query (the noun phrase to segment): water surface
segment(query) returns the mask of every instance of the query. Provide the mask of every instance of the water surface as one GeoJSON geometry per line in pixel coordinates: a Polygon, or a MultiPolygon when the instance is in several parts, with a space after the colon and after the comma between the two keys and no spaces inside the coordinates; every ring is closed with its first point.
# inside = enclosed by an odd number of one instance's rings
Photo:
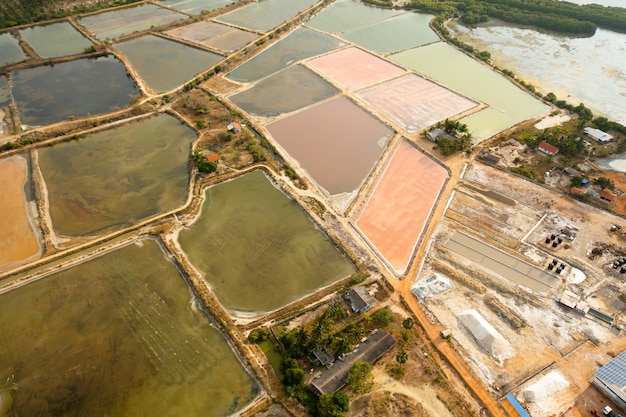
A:
{"type": "Polygon", "coordinates": [[[32,416],[41,415],[78,416],[178,416],[223,417],[237,411],[251,401],[259,390],[241,365],[220,333],[213,328],[207,316],[191,304],[190,291],[173,264],[167,261],[155,241],[145,240],[104,255],[22,287],[0,296],[0,322],[3,328],[0,343],[0,375],[5,381],[13,375],[17,389],[10,392],[13,402],[10,415],[32,416]]]}
{"type": "Polygon", "coordinates": [[[276,188],[261,171],[255,171],[231,181],[207,188],[201,215],[189,228],[181,231],[179,238],[180,244],[194,266],[203,273],[223,305],[236,314],[253,314],[274,310],[354,272],[353,266],[314,225],[297,204],[276,188]]]}
{"type": "Polygon", "coordinates": [[[225,7],[226,6],[237,2],[238,1],[224,0],[162,0],[158,2],[179,11],[197,15],[203,12],[208,12],[225,7]]]}
{"type": "Polygon", "coordinates": [[[72,117],[80,117],[104,113],[128,106],[133,97],[138,95],[137,89],[128,75],[122,63],[112,56],[93,59],[83,59],[15,71],[11,74],[14,99],[23,124],[34,126],[45,125],[72,117]]]}
{"type": "Polygon", "coordinates": [[[520,77],[537,86],[542,93],[554,92],[558,98],[563,99],[575,105],[582,102],[596,112],[626,125],[626,35],[598,28],[593,37],[580,38],[499,23],[470,29],[460,25],[453,26],[463,41],[476,47],[490,51],[493,59],[499,66],[512,70],[520,77]]]}
{"type": "Polygon", "coordinates": [[[7,64],[16,63],[26,59],[26,56],[19,45],[18,41],[14,38],[7,32],[0,34],[0,67],[7,65],[7,64]]]}
{"type": "Polygon", "coordinates": [[[10,104],[11,100],[10,93],[11,93],[7,78],[4,76],[0,76],[0,107],[10,104]]]}
{"type": "Polygon", "coordinates": [[[180,38],[185,39],[194,43],[218,49],[226,52],[230,52],[241,48],[256,39],[258,35],[253,33],[225,25],[210,21],[202,21],[189,25],[180,27],[166,32],[169,35],[180,38]]]}
{"type": "Polygon", "coordinates": [[[111,39],[145,30],[170,23],[177,20],[187,18],[187,16],[168,9],[157,6],[149,3],[136,6],[104,12],[88,16],[78,19],[78,23],[84,26],[102,40],[111,39]]]}
{"type": "Polygon", "coordinates": [[[259,82],[249,89],[230,97],[231,101],[248,113],[269,117],[276,116],[282,113],[287,113],[316,103],[331,97],[339,92],[336,88],[329,84],[313,72],[299,65],[294,65],[259,82]],[[294,91],[299,92],[294,95],[294,91]]]}
{"type": "Polygon", "coordinates": [[[291,0],[287,1],[281,0],[259,0],[221,16],[216,19],[216,20],[255,31],[262,32],[266,32],[274,28],[291,19],[300,13],[315,4],[319,0],[291,0]]]}
{"type": "Polygon", "coordinates": [[[257,80],[278,71],[283,68],[304,59],[337,49],[346,45],[346,43],[332,37],[304,27],[300,27],[295,30],[285,38],[272,45],[266,50],[240,66],[228,74],[227,78],[234,81],[245,82],[249,82],[257,80]]]}
{"type": "Polygon", "coordinates": [[[180,207],[186,200],[188,177],[188,161],[191,143],[196,137],[194,131],[167,114],[157,116],[91,135],[83,139],[57,145],[51,148],[44,148],[39,151],[39,162],[48,190],[53,228],[62,235],[75,236],[94,234],[128,225],[135,221],[180,207]]]}
{"type": "Polygon", "coordinates": [[[410,13],[407,13],[346,32],[341,37],[360,46],[368,50],[384,54],[389,53],[396,52],[439,41],[438,35],[430,28],[429,23],[434,16],[428,14],[410,13]]]}
{"type": "Polygon", "coordinates": [[[20,30],[22,38],[43,58],[49,58],[82,53],[87,48],[94,44],[86,38],[79,32],[68,22],[60,22],[47,25],[35,26],[20,30]]]}
{"type": "Polygon", "coordinates": [[[115,45],[128,59],[139,75],[151,89],[157,92],[165,92],[175,89],[193,78],[199,73],[209,69],[224,58],[220,55],[202,50],[154,36],[148,35],[115,45]]]}
{"type": "Polygon", "coordinates": [[[403,10],[386,9],[368,5],[352,0],[338,0],[322,11],[307,23],[308,26],[327,32],[338,33],[346,31],[394,16],[405,13],[403,10]]]}

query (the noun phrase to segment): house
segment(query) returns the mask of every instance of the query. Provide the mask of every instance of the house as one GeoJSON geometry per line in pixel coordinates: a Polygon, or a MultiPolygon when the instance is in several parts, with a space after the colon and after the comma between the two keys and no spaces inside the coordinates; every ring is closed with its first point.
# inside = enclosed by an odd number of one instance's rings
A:
{"type": "Polygon", "coordinates": [[[601,130],[589,127],[587,127],[583,129],[585,134],[587,135],[591,138],[598,142],[609,142],[613,137],[613,136],[601,130]]]}
{"type": "Polygon", "coordinates": [[[570,190],[570,192],[572,195],[581,196],[585,194],[586,191],[587,190],[576,187],[572,187],[570,190]]]}
{"type": "Polygon", "coordinates": [[[611,204],[617,197],[613,192],[607,189],[600,191],[599,197],[600,201],[601,201],[607,204],[611,204]]]}
{"type": "Polygon", "coordinates": [[[563,172],[570,177],[573,177],[582,176],[580,172],[573,168],[569,167],[568,167],[564,169],[563,172]]]}
{"type": "Polygon", "coordinates": [[[327,394],[333,394],[347,384],[350,370],[356,361],[366,361],[372,364],[395,345],[396,341],[387,331],[380,329],[375,329],[369,337],[358,345],[358,347],[351,353],[342,358],[331,367],[323,371],[318,378],[314,378],[310,385],[313,392],[318,395],[327,394]]]}
{"type": "Polygon", "coordinates": [[[626,351],[624,351],[610,361],[595,372],[591,383],[601,392],[623,411],[626,411],[626,351]]]}
{"type": "Polygon", "coordinates": [[[220,156],[216,153],[212,153],[205,156],[208,162],[213,162],[218,163],[220,160],[220,156]]]}
{"type": "Polygon", "coordinates": [[[227,130],[233,133],[240,133],[241,131],[241,124],[237,122],[233,122],[229,124],[228,123],[227,130]]]}
{"type": "Polygon", "coordinates": [[[346,293],[345,298],[349,301],[351,308],[353,312],[362,314],[374,305],[376,301],[369,293],[365,287],[360,286],[350,290],[346,293]]]}
{"type": "Polygon", "coordinates": [[[446,138],[450,140],[457,140],[457,138],[449,134],[443,130],[439,128],[434,128],[436,129],[433,129],[427,133],[428,139],[434,142],[438,142],[441,138],[446,138]]]}
{"type": "Polygon", "coordinates": [[[318,361],[322,366],[330,367],[330,366],[334,361],[334,356],[330,354],[327,350],[314,349],[312,352],[313,355],[318,361]]]}
{"type": "Polygon", "coordinates": [[[553,156],[559,153],[559,148],[544,141],[540,143],[539,142],[537,150],[547,155],[552,156],[553,156]]]}

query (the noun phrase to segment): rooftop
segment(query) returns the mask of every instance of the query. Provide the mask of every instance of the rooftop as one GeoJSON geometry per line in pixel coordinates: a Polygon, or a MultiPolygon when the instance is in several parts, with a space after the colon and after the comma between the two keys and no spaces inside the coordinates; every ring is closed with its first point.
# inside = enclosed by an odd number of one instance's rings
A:
{"type": "Polygon", "coordinates": [[[616,386],[618,390],[626,389],[626,351],[624,351],[599,369],[594,375],[597,378],[601,380],[607,385],[611,385],[616,386]]]}

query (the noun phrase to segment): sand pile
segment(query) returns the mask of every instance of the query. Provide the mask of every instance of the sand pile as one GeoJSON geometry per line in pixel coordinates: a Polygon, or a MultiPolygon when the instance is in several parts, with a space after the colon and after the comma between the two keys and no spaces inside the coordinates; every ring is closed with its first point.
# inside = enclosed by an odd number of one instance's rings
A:
{"type": "Polygon", "coordinates": [[[544,376],[535,383],[526,388],[522,393],[522,395],[527,401],[534,402],[538,402],[548,398],[569,386],[569,382],[557,371],[552,371],[544,376]]]}
{"type": "Polygon", "coordinates": [[[472,335],[477,342],[486,353],[495,359],[501,360],[512,356],[512,349],[509,342],[475,310],[467,310],[460,314],[458,318],[460,322],[472,335]]]}

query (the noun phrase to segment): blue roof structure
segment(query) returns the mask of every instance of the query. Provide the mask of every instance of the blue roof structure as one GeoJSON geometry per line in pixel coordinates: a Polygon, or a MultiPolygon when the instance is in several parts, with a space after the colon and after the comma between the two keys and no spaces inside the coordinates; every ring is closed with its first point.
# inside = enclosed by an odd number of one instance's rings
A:
{"type": "Polygon", "coordinates": [[[512,405],[521,417],[531,417],[530,415],[522,406],[517,400],[511,393],[509,393],[505,395],[505,397],[512,405]]]}
{"type": "Polygon", "coordinates": [[[624,351],[598,370],[595,373],[595,377],[599,379],[607,385],[617,385],[620,389],[626,386],[626,351],[624,351]]]}

